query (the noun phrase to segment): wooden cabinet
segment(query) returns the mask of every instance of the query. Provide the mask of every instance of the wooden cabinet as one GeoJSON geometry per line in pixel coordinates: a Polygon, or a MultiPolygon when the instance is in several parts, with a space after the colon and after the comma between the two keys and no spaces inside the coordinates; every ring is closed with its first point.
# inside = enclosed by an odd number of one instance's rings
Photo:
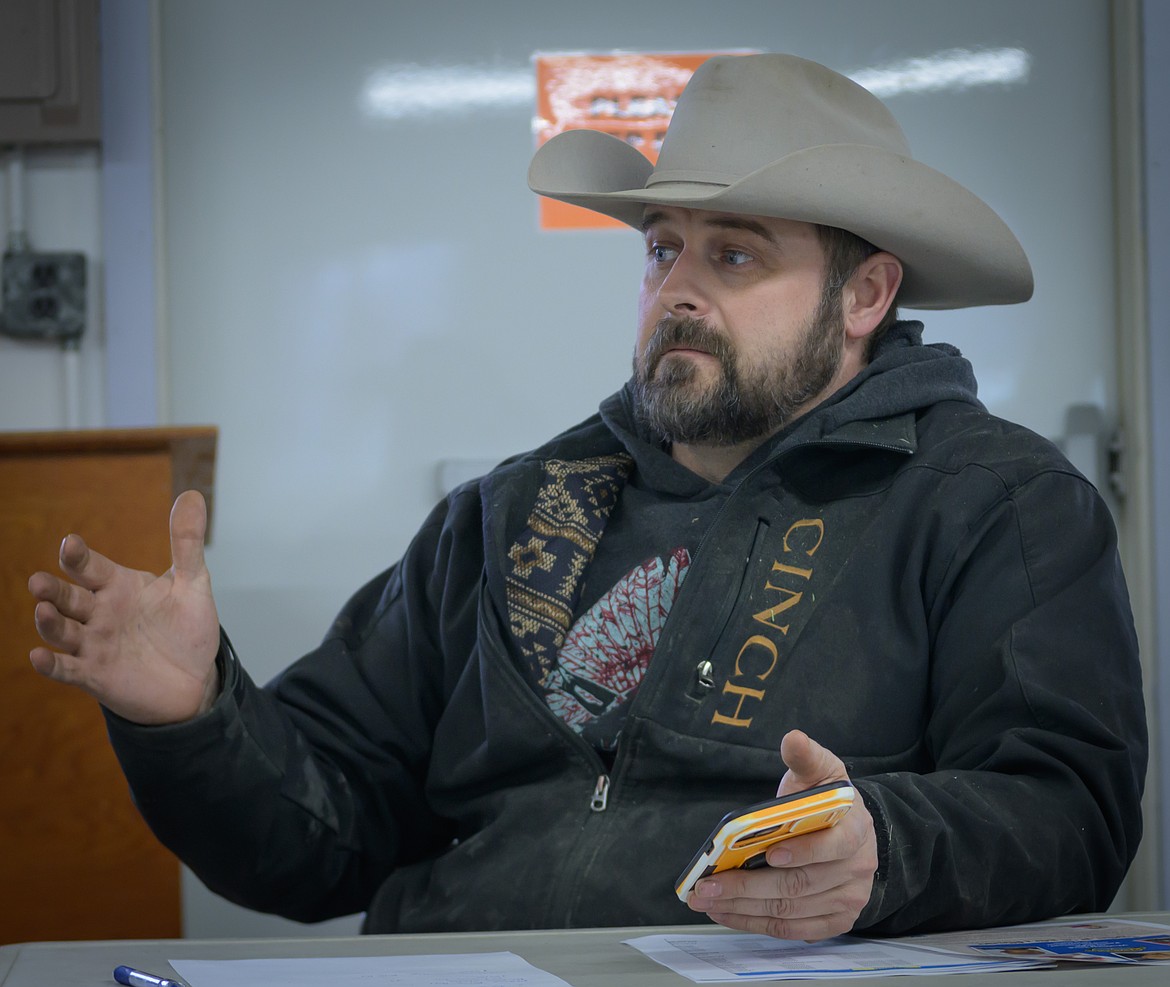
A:
{"type": "Polygon", "coordinates": [[[59,541],[69,532],[81,533],[93,548],[125,564],[159,573],[170,567],[168,516],[173,497],[184,488],[200,489],[211,503],[216,433],[212,427],[0,434],[0,890],[0,944],[35,940],[165,938],[181,936],[178,861],[156,841],[138,815],[106,736],[104,721],[96,701],[80,691],[42,678],[30,666],[27,653],[38,643],[26,581],[36,569],[56,572],[59,541]]]}

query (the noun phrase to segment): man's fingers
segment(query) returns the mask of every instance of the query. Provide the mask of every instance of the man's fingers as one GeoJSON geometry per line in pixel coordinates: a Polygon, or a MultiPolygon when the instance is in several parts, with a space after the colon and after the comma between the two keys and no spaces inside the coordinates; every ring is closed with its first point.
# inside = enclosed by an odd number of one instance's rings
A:
{"type": "Polygon", "coordinates": [[[69,683],[73,681],[68,672],[66,662],[68,656],[55,652],[49,648],[43,647],[36,647],[30,653],[30,661],[36,671],[40,674],[58,681],[69,683]]]}
{"type": "Polygon", "coordinates": [[[59,564],[62,571],[70,578],[88,590],[96,590],[108,583],[118,569],[115,563],[90,548],[81,537],[75,534],[69,534],[63,539],[59,552],[59,564]]]}
{"type": "Polygon", "coordinates": [[[176,575],[181,574],[188,577],[198,576],[205,570],[204,555],[204,541],[207,524],[206,504],[201,494],[190,490],[183,493],[176,499],[170,515],[170,534],[172,559],[176,575]]]}
{"type": "Polygon", "coordinates": [[[740,898],[720,899],[708,908],[694,909],[713,915],[757,916],[789,920],[814,918],[842,912],[841,904],[830,893],[802,898],[740,898]]]}
{"type": "Polygon", "coordinates": [[[89,620],[94,611],[95,597],[93,592],[43,572],[36,572],[30,578],[28,584],[29,593],[36,599],[50,604],[61,614],[83,623],[89,620]]]}
{"type": "Polygon", "coordinates": [[[848,914],[831,914],[806,918],[788,919],[766,916],[745,915],[733,913],[723,914],[710,913],[709,918],[732,930],[787,940],[799,940],[811,943],[819,942],[849,932],[852,926],[852,920],[848,914]]]}
{"type": "Polygon", "coordinates": [[[44,647],[36,647],[30,653],[30,661],[34,669],[42,675],[51,678],[55,678],[54,674],[56,662],[54,652],[44,647]]]}
{"type": "MultiPolygon", "coordinates": [[[[701,911],[729,901],[808,898],[823,893],[848,882],[853,876],[838,857],[826,860],[779,868],[773,866],[747,869],[733,869],[715,874],[698,882],[693,896],[701,911]]],[[[801,856],[807,860],[812,855],[807,851],[802,851],[801,856]]],[[[805,838],[796,838],[795,843],[805,838]]]]}
{"type": "Polygon", "coordinates": [[[89,677],[89,665],[85,660],[44,647],[37,647],[30,652],[30,661],[35,671],[44,676],[58,682],[79,687],[94,695],[89,677]]]}
{"type": "MultiPolygon", "coordinates": [[[[867,893],[864,881],[847,881],[841,884],[839,871],[834,865],[820,865],[795,871],[727,872],[714,876],[721,892],[717,897],[706,898],[697,892],[687,901],[692,910],[705,912],[714,920],[731,928],[760,932],[781,938],[815,939],[847,931],[864,905],[867,893]]],[[[701,881],[698,890],[704,889],[708,882],[701,881]]]]}
{"type": "Polygon", "coordinates": [[[62,615],[52,603],[42,601],[37,604],[34,610],[34,622],[39,635],[52,648],[71,654],[76,654],[80,647],[81,639],[80,624],[62,615]]]}
{"type": "Polygon", "coordinates": [[[768,870],[722,873],[700,883],[687,903],[693,910],[707,913],[714,920],[729,927],[792,939],[818,939],[848,931],[868,899],[870,884],[867,879],[843,874],[837,863],[830,863],[787,871],[768,870]],[[719,894],[705,898],[701,892],[716,888],[719,894]]]}

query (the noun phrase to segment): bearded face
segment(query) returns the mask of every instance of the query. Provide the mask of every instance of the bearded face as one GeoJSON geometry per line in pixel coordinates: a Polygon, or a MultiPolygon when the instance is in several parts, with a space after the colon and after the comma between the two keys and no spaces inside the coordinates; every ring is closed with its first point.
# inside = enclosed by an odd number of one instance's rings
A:
{"type": "Polygon", "coordinates": [[[661,318],[643,350],[635,353],[633,386],[636,414],[643,424],[668,443],[730,445],[766,437],[790,421],[800,408],[830,385],[841,364],[844,345],[840,292],[825,290],[816,309],[791,341],[779,342],[749,361],[736,351],[731,341],[702,319],[667,317],[661,318]],[[679,349],[704,351],[719,361],[715,380],[692,360],[671,353],[679,349]]]}

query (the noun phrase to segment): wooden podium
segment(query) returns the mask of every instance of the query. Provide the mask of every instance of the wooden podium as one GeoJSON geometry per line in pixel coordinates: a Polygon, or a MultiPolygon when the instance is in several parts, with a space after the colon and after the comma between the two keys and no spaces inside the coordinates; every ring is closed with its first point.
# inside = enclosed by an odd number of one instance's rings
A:
{"type": "Polygon", "coordinates": [[[80,691],[42,678],[30,666],[27,653],[40,642],[33,625],[34,602],[27,589],[28,578],[37,569],[58,573],[57,554],[63,535],[75,531],[99,552],[132,567],[160,573],[170,567],[168,516],[175,495],[185,489],[200,489],[211,508],[216,432],[212,427],[53,432],[0,433],[0,890],[0,944],[47,940],[169,938],[181,936],[179,863],[153,836],[138,815],[109,744],[98,703],[80,691]]]}

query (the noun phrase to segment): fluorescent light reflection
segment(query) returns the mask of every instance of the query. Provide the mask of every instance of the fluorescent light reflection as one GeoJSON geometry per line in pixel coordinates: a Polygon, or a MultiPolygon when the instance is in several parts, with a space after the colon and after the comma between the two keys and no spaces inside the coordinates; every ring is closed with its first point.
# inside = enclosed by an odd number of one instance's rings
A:
{"type": "Polygon", "coordinates": [[[368,78],[361,94],[362,110],[367,117],[383,120],[398,120],[442,114],[463,113],[488,109],[532,105],[535,100],[535,79],[532,69],[517,70],[481,68],[472,66],[427,67],[408,64],[375,70],[368,78]]]}
{"type": "Polygon", "coordinates": [[[1030,72],[1031,56],[1026,50],[1015,48],[976,50],[954,48],[923,57],[909,59],[886,66],[860,70],[850,75],[852,79],[881,98],[910,93],[925,93],[943,91],[962,91],[973,87],[991,85],[1010,85],[1026,82],[1030,72]]]}
{"type": "MultiPolygon", "coordinates": [[[[391,121],[534,105],[536,96],[533,68],[507,69],[457,65],[429,67],[410,63],[377,69],[368,76],[360,96],[362,113],[370,119],[391,121]]],[[[988,85],[1013,85],[1028,81],[1032,56],[1024,49],[1011,47],[979,50],[957,48],[851,73],[851,78],[881,98],[910,93],[957,91],[988,85]]]]}

